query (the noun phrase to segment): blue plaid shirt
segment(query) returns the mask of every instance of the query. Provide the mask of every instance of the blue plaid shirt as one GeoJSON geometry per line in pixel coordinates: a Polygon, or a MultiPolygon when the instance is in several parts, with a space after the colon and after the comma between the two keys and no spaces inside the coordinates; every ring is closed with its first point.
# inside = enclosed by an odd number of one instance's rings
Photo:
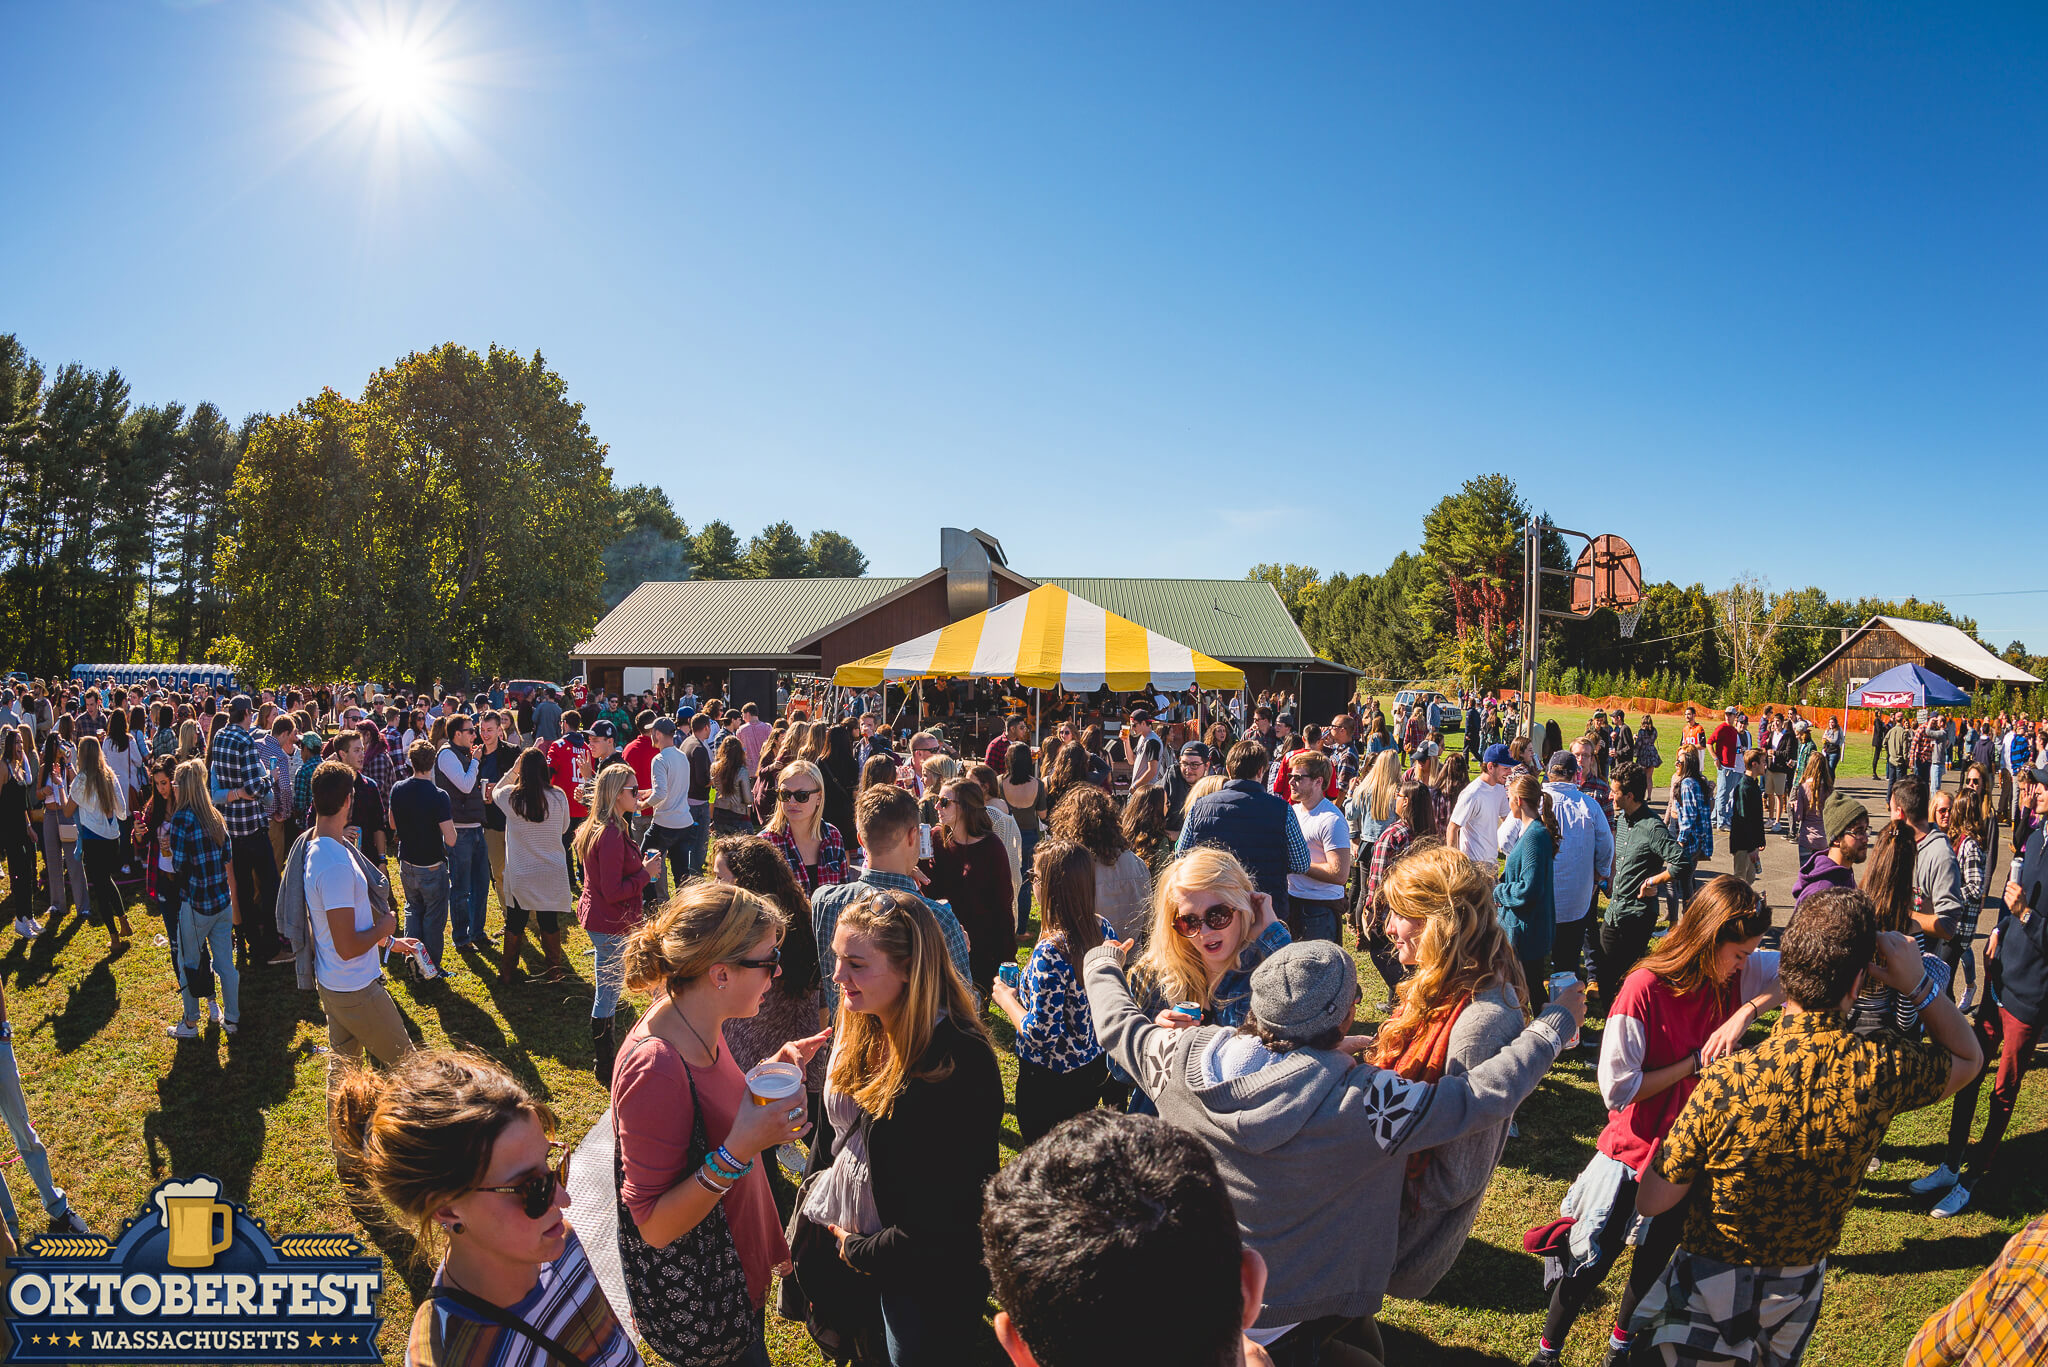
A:
{"type": "Polygon", "coordinates": [[[215,846],[208,837],[196,812],[188,808],[175,813],[170,826],[173,868],[181,881],[181,895],[200,915],[214,915],[230,909],[230,888],[227,845],[215,846]]]}
{"type": "Polygon", "coordinates": [[[214,734],[210,742],[208,760],[210,790],[217,803],[225,793],[240,789],[247,790],[248,798],[222,803],[220,809],[230,837],[250,835],[264,831],[268,817],[266,800],[272,792],[272,776],[264,764],[254,737],[246,727],[229,724],[214,734]]]}
{"type": "Polygon", "coordinates": [[[1688,778],[1679,784],[1680,809],[1677,833],[1682,850],[1696,861],[1713,857],[1713,827],[1710,807],[1701,782],[1688,778]]]}
{"type": "Polygon", "coordinates": [[[856,881],[817,888],[812,898],[812,921],[818,943],[825,1007],[836,1012],[839,998],[838,987],[831,979],[837,962],[831,945],[841,911],[866,896],[874,888],[898,890],[917,895],[933,913],[946,940],[949,956],[971,996],[978,996],[973,986],[967,938],[949,904],[924,897],[913,877],[869,869],[856,881]]]}

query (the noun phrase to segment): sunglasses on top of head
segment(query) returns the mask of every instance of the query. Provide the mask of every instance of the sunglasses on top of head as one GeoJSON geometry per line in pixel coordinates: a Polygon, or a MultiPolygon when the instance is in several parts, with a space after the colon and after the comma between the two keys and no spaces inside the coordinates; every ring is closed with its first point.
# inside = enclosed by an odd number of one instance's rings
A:
{"type": "Polygon", "coordinates": [[[560,1141],[549,1141],[548,1160],[542,1169],[511,1185],[480,1187],[476,1191],[510,1194],[520,1197],[524,1214],[530,1219],[538,1220],[544,1217],[553,1206],[557,1187],[566,1187],[571,1153],[567,1145],[560,1141]]]}
{"type": "Polygon", "coordinates": [[[1192,938],[1198,935],[1204,927],[1213,930],[1221,930],[1231,925],[1237,914],[1237,909],[1226,904],[1209,908],[1206,913],[1181,913],[1174,918],[1174,925],[1180,936],[1192,938]]]}

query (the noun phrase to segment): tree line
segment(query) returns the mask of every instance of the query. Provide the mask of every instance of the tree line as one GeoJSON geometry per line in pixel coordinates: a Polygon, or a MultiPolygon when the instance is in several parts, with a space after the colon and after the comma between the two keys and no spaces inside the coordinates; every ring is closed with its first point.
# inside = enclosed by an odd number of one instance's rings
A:
{"type": "Polygon", "coordinates": [[[836,531],[816,530],[803,538],[786,519],[773,522],[742,544],[735,530],[723,520],[710,520],[693,534],[660,486],[635,484],[620,491],[618,535],[604,552],[606,608],[616,606],[637,584],[649,580],[766,578],[859,577],[866,574],[869,560],[851,539],[836,531]]]}
{"type": "Polygon", "coordinates": [[[254,420],[231,423],[212,403],[135,405],[122,372],[68,363],[51,369],[29,355],[15,334],[0,334],[0,585],[0,630],[12,644],[2,667],[44,675],[78,662],[203,659],[223,628],[226,603],[219,585],[218,549],[231,519],[226,494],[254,420]]]}
{"type": "MultiPolygon", "coordinates": [[[[1297,564],[1256,564],[1247,576],[1272,581],[1316,652],[1382,679],[1455,679],[1485,687],[1512,686],[1519,666],[1523,569],[1522,535],[1531,511],[1510,477],[1495,473],[1470,480],[1424,515],[1418,550],[1401,552],[1380,573],[1330,573],[1297,564]]],[[[1842,641],[1841,632],[1880,614],[1953,625],[1975,638],[1978,624],[1935,601],[1834,598],[1816,586],[1778,592],[1756,575],[1743,575],[1719,590],[1661,580],[1644,584],[1641,618],[1631,639],[1620,635],[1618,615],[1605,608],[1584,619],[1544,619],[1539,686],[1547,691],[1593,693],[1596,681],[1618,696],[1794,701],[1792,681],[1842,641]]],[[[1575,552],[1553,531],[1545,534],[1540,557],[1547,568],[1570,569],[1575,552]]],[[[2048,677],[2048,662],[2014,640],[1996,654],[2034,674],[2048,677]]],[[[1569,580],[1545,579],[1544,606],[1567,606],[1569,580]]]]}

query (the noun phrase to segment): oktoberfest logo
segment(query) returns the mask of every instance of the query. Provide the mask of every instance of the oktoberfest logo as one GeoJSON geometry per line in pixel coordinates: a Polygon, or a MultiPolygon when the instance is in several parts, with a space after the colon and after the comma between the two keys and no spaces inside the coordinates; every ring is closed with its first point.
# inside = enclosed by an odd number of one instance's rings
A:
{"type": "Polygon", "coordinates": [[[376,1363],[383,1263],[349,1235],[294,1234],[275,1239],[241,1204],[220,1199],[219,1181],[203,1175],[159,1185],[113,1241],[99,1235],[47,1235],[30,1240],[28,1256],[8,1259],[11,1344],[6,1363],[376,1363]]]}

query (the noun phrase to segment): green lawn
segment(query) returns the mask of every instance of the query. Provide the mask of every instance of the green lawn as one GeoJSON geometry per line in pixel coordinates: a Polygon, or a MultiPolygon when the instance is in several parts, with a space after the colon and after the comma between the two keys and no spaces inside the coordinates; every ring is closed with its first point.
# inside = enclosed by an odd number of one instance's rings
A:
{"type": "MultiPolygon", "coordinates": [[[[121,959],[106,960],[104,935],[73,920],[35,942],[9,941],[0,965],[30,1112],[49,1148],[58,1179],[96,1230],[115,1230],[156,1181],[209,1171],[277,1232],[362,1229],[335,1177],[323,1129],[324,1032],[315,997],[292,989],[289,968],[253,970],[243,994],[243,1029],[231,1045],[216,1033],[185,1043],[163,1035],[180,1010],[166,950],[151,943],[153,922],[137,914],[138,940],[121,959]]],[[[2005,1188],[1959,1219],[1937,1224],[1922,1216],[1902,1188],[1930,1165],[1948,1109],[1902,1118],[1849,1222],[1809,1363],[1894,1364],[1925,1315],[1957,1293],[2024,1219],[2048,1205],[2041,1093],[2030,1083],[2013,1122],[2005,1188]]],[[[1389,1302],[1384,1313],[1393,1363],[1521,1361],[1539,1328],[1543,1302],[1538,1261],[1520,1252],[1521,1231],[1548,1218],[1587,1156],[1604,1116],[1591,1085],[1590,1048],[1557,1068],[1521,1112],[1522,1137],[1511,1142],[1466,1253],[1429,1303],[1389,1302]]],[[[499,1059],[553,1103],[573,1139],[598,1119],[606,1100],[588,1072],[589,941],[571,930],[572,982],[504,988],[472,972],[445,983],[397,985],[395,995],[423,1041],[474,1046],[499,1059]]],[[[421,1270],[401,1237],[371,1229],[390,1265],[382,1345],[390,1361],[399,1361],[421,1270]]],[[[770,1342],[777,1363],[818,1364],[799,1330],[773,1323],[770,1342]]],[[[41,1210],[21,1168],[1,1165],[31,1234],[41,1210]]],[[[1601,1308],[1596,1305],[1567,1357],[1573,1363],[1595,1362],[1601,1308]]],[[[1372,969],[1360,960],[1370,1003],[1382,995],[1372,969]]],[[[1009,1023],[991,1016],[991,1033],[1006,1048],[1009,1023]]],[[[1015,1152],[1015,1127],[1006,1121],[1004,1157],[1015,1152]]],[[[1390,1237],[1390,1231],[1360,1230],[1359,1239],[1390,1237]]]]}

